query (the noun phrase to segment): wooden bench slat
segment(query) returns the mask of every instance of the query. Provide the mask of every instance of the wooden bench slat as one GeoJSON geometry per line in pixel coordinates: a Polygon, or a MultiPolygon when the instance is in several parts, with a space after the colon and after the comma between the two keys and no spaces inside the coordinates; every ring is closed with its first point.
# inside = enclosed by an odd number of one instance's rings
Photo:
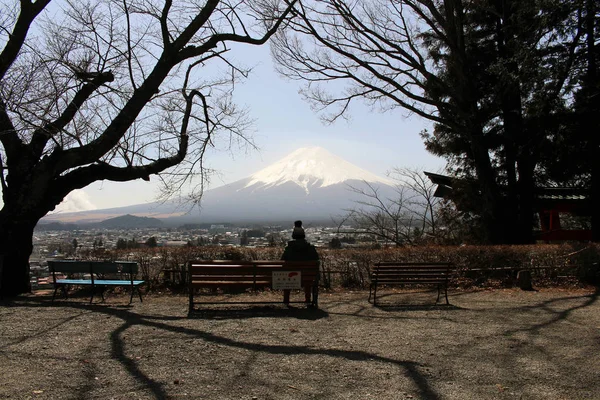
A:
{"type": "Polygon", "coordinates": [[[372,272],[379,273],[384,273],[389,272],[389,273],[412,272],[425,272],[442,273],[448,271],[448,269],[446,268],[419,268],[421,269],[409,268],[396,269],[388,268],[378,268],[378,267],[372,272]]]}
{"type": "Polygon", "coordinates": [[[421,279],[432,279],[445,281],[447,278],[447,276],[438,276],[416,275],[406,275],[404,276],[382,276],[374,277],[370,278],[374,281],[393,280],[421,279]]]}
{"type": "Polygon", "coordinates": [[[390,270],[381,271],[383,270],[377,270],[373,271],[373,275],[390,275],[413,274],[422,274],[443,275],[447,274],[451,271],[446,270],[448,269],[442,270],[436,270],[425,269],[421,270],[396,270],[398,271],[390,270]]]}
{"type": "Polygon", "coordinates": [[[288,271],[290,272],[295,271],[299,271],[303,274],[317,275],[314,269],[284,269],[280,268],[260,269],[249,269],[245,268],[213,269],[193,269],[189,272],[193,275],[207,275],[205,276],[214,275],[258,275],[271,276],[273,271],[288,271]]]}
{"type": "MultiPolygon", "coordinates": [[[[251,282],[260,281],[264,281],[268,282],[272,284],[272,277],[262,276],[253,277],[251,276],[237,276],[229,275],[231,276],[224,275],[219,276],[201,277],[196,276],[191,278],[193,283],[204,282],[227,281],[244,281],[251,282]]],[[[302,285],[309,284],[315,281],[314,277],[301,277],[301,281],[302,285]]]]}
{"type": "Polygon", "coordinates": [[[404,264],[406,265],[390,265],[392,264],[384,265],[379,265],[375,264],[374,268],[381,269],[424,269],[428,268],[439,269],[447,268],[447,266],[445,265],[434,264],[412,265],[404,264]]]}
{"type": "Polygon", "coordinates": [[[445,269],[447,267],[441,266],[437,266],[426,265],[422,266],[399,266],[401,267],[395,266],[375,266],[374,268],[381,270],[422,270],[426,269],[441,270],[445,269]]]}
{"type": "MultiPolygon", "coordinates": [[[[207,275],[201,274],[192,274],[191,277],[192,280],[213,280],[221,278],[240,279],[245,279],[243,278],[252,279],[261,279],[272,280],[272,274],[258,274],[255,275],[251,274],[211,274],[207,275]]],[[[316,279],[316,274],[301,274],[301,281],[311,281],[316,279]]]]}
{"type": "Polygon", "coordinates": [[[451,265],[451,263],[439,262],[399,262],[388,261],[384,262],[378,262],[373,264],[376,266],[412,266],[416,267],[425,266],[444,266],[451,265]]]}
{"type": "Polygon", "coordinates": [[[92,282],[91,279],[57,279],[56,282],[57,284],[61,284],[80,285],[91,285],[92,282]]]}
{"type": "Polygon", "coordinates": [[[400,280],[396,279],[378,280],[377,279],[377,284],[382,285],[390,285],[406,283],[415,282],[423,282],[440,283],[444,283],[447,281],[444,279],[438,279],[424,278],[422,279],[406,279],[400,280]]]}
{"type": "Polygon", "coordinates": [[[302,268],[306,268],[310,269],[315,267],[315,265],[311,263],[310,264],[304,263],[285,263],[253,264],[229,264],[231,263],[223,264],[198,264],[195,263],[191,264],[191,268],[230,268],[238,268],[242,267],[257,268],[280,268],[289,269],[302,268]]]}
{"type": "Polygon", "coordinates": [[[101,279],[97,279],[93,281],[95,285],[127,286],[130,284],[136,285],[140,285],[144,283],[144,281],[142,280],[137,280],[129,281],[119,280],[101,279]]]}
{"type": "Polygon", "coordinates": [[[269,285],[272,283],[268,281],[257,281],[255,282],[250,280],[246,281],[242,280],[232,281],[221,280],[223,281],[196,281],[191,283],[192,286],[196,288],[202,288],[210,286],[210,287],[229,286],[242,286],[250,288],[255,285],[269,285]]]}
{"type": "MultiPolygon", "coordinates": [[[[259,275],[255,276],[249,275],[212,275],[208,276],[191,276],[192,281],[212,281],[221,279],[232,280],[265,280],[272,281],[272,277],[270,276],[259,275]]],[[[313,281],[315,277],[309,277],[305,276],[301,277],[301,281],[306,282],[313,281]]]]}
{"type": "Polygon", "coordinates": [[[189,272],[193,275],[207,275],[205,276],[212,275],[254,275],[256,272],[256,270],[244,267],[239,269],[235,268],[225,269],[193,269],[189,272]]]}
{"type": "Polygon", "coordinates": [[[409,276],[407,275],[402,277],[398,276],[386,276],[372,277],[372,280],[380,282],[384,280],[393,281],[399,281],[411,279],[427,279],[443,281],[447,280],[447,276],[433,276],[421,275],[417,275],[409,276]]]}

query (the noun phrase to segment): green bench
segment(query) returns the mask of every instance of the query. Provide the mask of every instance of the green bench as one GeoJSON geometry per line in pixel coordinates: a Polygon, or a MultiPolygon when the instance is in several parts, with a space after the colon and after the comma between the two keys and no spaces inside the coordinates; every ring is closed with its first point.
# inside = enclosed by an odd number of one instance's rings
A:
{"type": "MultiPolygon", "coordinates": [[[[289,303],[303,303],[318,309],[319,261],[262,261],[258,260],[252,261],[228,260],[205,260],[203,261],[191,261],[188,265],[189,281],[189,312],[193,312],[195,304],[217,304],[223,302],[199,302],[195,300],[195,294],[198,289],[249,289],[254,290],[267,288],[276,289],[285,289],[286,280],[295,282],[297,287],[290,286],[289,289],[297,289],[304,288],[306,292],[310,294],[311,298],[310,302],[302,301],[293,301],[289,303]]],[[[273,301],[240,302],[243,303],[277,303],[273,301]]]]}
{"type": "Polygon", "coordinates": [[[379,262],[372,265],[370,277],[370,284],[369,303],[373,297],[373,305],[377,306],[377,291],[380,286],[415,285],[436,285],[438,290],[437,303],[440,298],[441,292],[444,292],[446,304],[449,304],[447,290],[449,278],[453,270],[453,264],[449,263],[429,263],[425,262],[419,263],[395,262],[379,262]]]}
{"type": "Polygon", "coordinates": [[[68,260],[49,260],[48,263],[49,270],[52,276],[52,283],[55,289],[53,294],[52,301],[54,301],[58,290],[62,290],[66,299],[69,287],[74,286],[91,286],[91,293],[90,304],[92,303],[96,288],[100,288],[103,302],[104,300],[104,291],[109,287],[129,287],[131,291],[130,302],[131,303],[136,289],[141,302],[142,298],[139,288],[144,282],[143,280],[136,280],[135,277],[138,272],[138,265],[136,262],[122,261],[90,261],[68,260]],[[58,275],[64,275],[67,277],[61,277],[58,275]]]}

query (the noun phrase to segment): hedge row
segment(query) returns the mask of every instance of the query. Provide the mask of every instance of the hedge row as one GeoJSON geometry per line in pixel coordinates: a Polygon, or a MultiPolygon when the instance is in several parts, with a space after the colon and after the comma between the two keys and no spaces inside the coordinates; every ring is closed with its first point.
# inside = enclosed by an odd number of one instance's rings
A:
{"type": "MultiPolygon", "coordinates": [[[[352,248],[342,249],[319,249],[323,274],[322,284],[326,287],[369,287],[369,265],[378,261],[421,262],[452,262],[456,268],[456,273],[452,281],[453,286],[467,287],[474,286],[511,286],[515,284],[516,275],[519,270],[530,270],[536,286],[598,284],[600,280],[600,244],[562,244],[556,245],[498,246],[427,246],[375,249],[352,248]]],[[[143,277],[154,287],[168,285],[175,287],[185,285],[185,267],[189,261],[202,259],[259,260],[279,260],[283,251],[282,247],[256,248],[208,246],[204,247],[162,248],[111,251],[102,253],[89,253],[88,257],[109,259],[134,260],[139,263],[143,277]]]]}

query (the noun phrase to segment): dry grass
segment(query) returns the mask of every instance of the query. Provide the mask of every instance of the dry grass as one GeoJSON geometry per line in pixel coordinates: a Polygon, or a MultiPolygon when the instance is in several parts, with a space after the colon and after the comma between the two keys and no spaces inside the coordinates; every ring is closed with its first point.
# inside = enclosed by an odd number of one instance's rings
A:
{"type": "MultiPolygon", "coordinates": [[[[599,293],[590,289],[569,290],[549,289],[533,292],[506,290],[450,291],[451,307],[433,305],[435,294],[424,290],[390,291],[381,300],[389,305],[375,308],[366,301],[369,294],[363,291],[323,292],[320,310],[274,306],[221,305],[187,316],[187,297],[152,294],[128,307],[126,294],[109,296],[105,304],[86,305],[87,296],[77,297],[52,305],[46,292],[0,303],[0,398],[19,399],[411,399],[597,399],[600,392],[598,346],[600,327],[599,293]]],[[[221,296],[220,300],[279,299],[281,294],[268,293],[221,296]]]]}

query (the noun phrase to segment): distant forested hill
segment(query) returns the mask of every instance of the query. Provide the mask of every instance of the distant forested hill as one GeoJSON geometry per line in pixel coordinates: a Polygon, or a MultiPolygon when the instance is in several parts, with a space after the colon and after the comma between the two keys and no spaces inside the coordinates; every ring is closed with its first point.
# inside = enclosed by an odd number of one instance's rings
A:
{"type": "Polygon", "coordinates": [[[146,228],[150,228],[161,227],[164,225],[162,221],[158,219],[149,217],[140,217],[128,214],[121,216],[117,217],[108,219],[101,222],[90,225],[91,227],[109,229],[125,229],[146,228]]]}
{"type": "Polygon", "coordinates": [[[51,222],[49,223],[38,223],[34,230],[41,231],[70,231],[80,229],[79,225],[66,223],[56,222],[51,222]]]}

